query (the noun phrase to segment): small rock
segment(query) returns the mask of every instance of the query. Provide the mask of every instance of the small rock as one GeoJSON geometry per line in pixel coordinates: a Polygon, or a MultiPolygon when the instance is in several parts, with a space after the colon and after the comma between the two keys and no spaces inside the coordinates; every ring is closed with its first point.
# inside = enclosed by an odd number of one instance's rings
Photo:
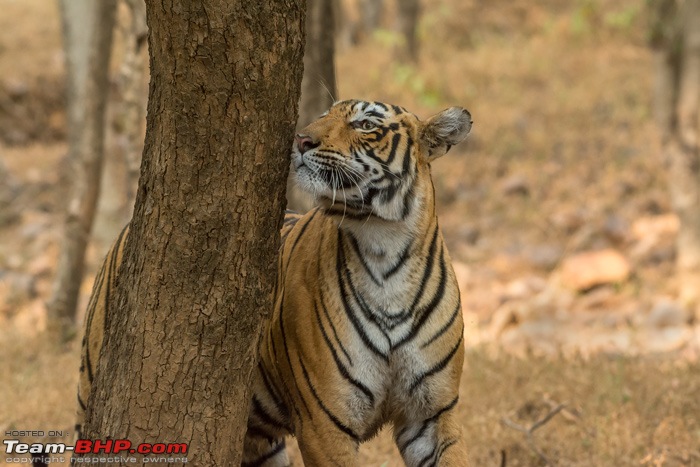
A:
{"type": "Polygon", "coordinates": [[[559,262],[563,254],[563,249],[557,245],[545,244],[537,245],[527,250],[526,255],[530,263],[537,268],[548,271],[552,270],[559,262]]]}
{"type": "Polygon", "coordinates": [[[516,195],[525,196],[529,195],[530,191],[529,184],[527,180],[524,176],[520,175],[512,175],[503,181],[501,185],[501,190],[503,194],[508,195],[516,195]]]}
{"type": "Polygon", "coordinates": [[[672,327],[677,326],[682,326],[688,323],[690,316],[689,312],[682,307],[677,303],[667,298],[660,298],[654,305],[646,320],[646,325],[656,328],[672,327]]]}
{"type": "Polygon", "coordinates": [[[643,336],[643,347],[646,352],[655,353],[665,353],[679,350],[688,344],[692,338],[692,332],[690,328],[686,326],[677,326],[673,327],[667,327],[650,332],[643,336]]]}
{"type": "Polygon", "coordinates": [[[512,326],[516,326],[520,321],[518,314],[515,308],[512,304],[505,304],[497,309],[494,313],[491,320],[488,333],[493,340],[498,339],[506,329],[512,326]]]}
{"type": "Polygon", "coordinates": [[[547,285],[545,280],[536,276],[530,276],[514,280],[506,284],[501,293],[501,300],[504,301],[524,299],[541,292],[547,285]]]}
{"type": "Polygon", "coordinates": [[[0,290],[4,293],[0,293],[0,300],[5,304],[11,306],[35,298],[37,295],[35,278],[31,275],[12,271],[0,271],[0,290]]]}
{"type": "Polygon", "coordinates": [[[479,239],[481,235],[480,229],[476,225],[462,225],[458,230],[459,238],[471,245],[475,245],[479,239]]]}
{"type": "Polygon", "coordinates": [[[621,253],[613,249],[606,249],[580,253],[565,259],[562,264],[560,277],[561,283],[566,287],[578,291],[585,290],[597,285],[623,282],[629,277],[631,270],[629,262],[621,253]]]}
{"type": "Polygon", "coordinates": [[[615,296],[615,291],[613,287],[609,285],[598,287],[591,291],[583,295],[578,299],[576,304],[578,309],[583,310],[587,310],[607,308],[606,305],[609,305],[615,296]]]}
{"type": "Polygon", "coordinates": [[[623,243],[629,238],[629,223],[622,218],[616,215],[611,215],[606,218],[603,228],[603,233],[612,241],[618,243],[623,243]]]}
{"type": "Polygon", "coordinates": [[[53,270],[55,266],[55,259],[51,255],[43,254],[31,260],[27,267],[28,272],[35,277],[41,277],[49,275],[53,270]]]}
{"type": "Polygon", "coordinates": [[[667,235],[672,236],[676,235],[680,227],[680,221],[677,215],[672,213],[660,215],[644,216],[634,221],[631,228],[631,232],[635,239],[640,240],[650,237],[658,237],[667,235]]]}
{"type": "Polygon", "coordinates": [[[6,79],[3,84],[8,94],[13,100],[17,100],[27,95],[29,88],[26,82],[20,80],[14,79],[6,79]]]}
{"type": "Polygon", "coordinates": [[[558,229],[568,234],[573,233],[584,225],[586,218],[586,213],[580,209],[568,210],[557,212],[551,215],[549,220],[558,229]]]}

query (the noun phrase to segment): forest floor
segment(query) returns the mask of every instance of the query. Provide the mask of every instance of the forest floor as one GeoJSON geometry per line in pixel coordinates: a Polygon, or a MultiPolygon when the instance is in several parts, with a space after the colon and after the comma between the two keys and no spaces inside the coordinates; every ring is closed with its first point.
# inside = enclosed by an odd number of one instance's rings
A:
{"type": "MultiPolygon", "coordinates": [[[[397,64],[391,50],[399,39],[391,30],[391,13],[385,17],[385,26],[354,46],[342,46],[337,58],[339,97],[372,99],[400,104],[423,118],[454,104],[469,108],[476,123],[468,142],[433,164],[441,223],[461,285],[468,347],[459,409],[474,465],[661,466],[700,466],[700,329],[676,299],[676,286],[673,278],[677,221],[671,209],[652,111],[653,62],[646,40],[645,4],[634,0],[524,1],[426,0],[420,27],[421,56],[417,64],[397,64]],[[601,251],[626,267],[618,276],[588,284],[570,271],[600,274],[585,254],[601,251]],[[560,408],[545,424],[537,423],[560,408]]],[[[66,163],[63,59],[56,3],[42,0],[0,0],[0,205],[0,433],[13,429],[69,430],[73,423],[79,338],[59,347],[45,339],[46,304],[56,263],[64,186],[71,181],[66,163]]],[[[385,466],[403,465],[387,430],[361,448],[361,465],[385,466]]],[[[112,235],[108,228],[88,250],[88,275],[82,288],[81,311],[89,295],[93,276],[112,235]]]]}

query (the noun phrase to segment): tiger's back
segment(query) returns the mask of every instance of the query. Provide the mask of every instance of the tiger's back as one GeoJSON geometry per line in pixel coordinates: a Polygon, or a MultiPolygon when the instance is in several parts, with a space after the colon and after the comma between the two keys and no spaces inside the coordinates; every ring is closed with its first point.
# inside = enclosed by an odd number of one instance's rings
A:
{"type": "Polygon", "coordinates": [[[122,260],[124,247],[129,231],[129,224],[121,232],[107,254],[95,281],[84,319],[84,332],[81,345],[81,361],[79,371],[79,381],[77,399],[78,404],[75,430],[77,438],[81,436],[85,414],[92,384],[96,374],[105,331],[105,317],[113,305],[111,300],[114,295],[114,288],[119,266],[122,260]]]}

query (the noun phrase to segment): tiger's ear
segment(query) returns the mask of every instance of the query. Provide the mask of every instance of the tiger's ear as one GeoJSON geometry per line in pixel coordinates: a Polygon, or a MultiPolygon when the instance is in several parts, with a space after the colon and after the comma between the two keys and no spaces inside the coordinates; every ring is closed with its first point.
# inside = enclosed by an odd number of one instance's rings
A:
{"type": "Polygon", "coordinates": [[[472,126],[472,121],[470,113],[466,109],[459,107],[451,107],[435,115],[428,119],[424,124],[421,136],[422,142],[427,149],[427,160],[431,162],[445,154],[451,147],[463,141],[469,133],[472,126]]]}

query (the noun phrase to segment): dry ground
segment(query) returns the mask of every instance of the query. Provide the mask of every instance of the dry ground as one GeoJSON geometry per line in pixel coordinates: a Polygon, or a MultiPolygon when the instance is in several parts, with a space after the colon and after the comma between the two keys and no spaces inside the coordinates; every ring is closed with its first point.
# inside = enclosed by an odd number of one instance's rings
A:
{"type": "MultiPolygon", "coordinates": [[[[441,220],[453,257],[470,273],[463,304],[477,329],[488,325],[507,284],[524,277],[549,281],[561,258],[574,251],[611,246],[630,252],[624,230],[641,217],[671,212],[652,119],[651,93],[652,62],[645,40],[644,3],[633,0],[494,0],[426,0],[420,31],[422,47],[417,65],[395,64],[391,51],[398,37],[390,31],[391,21],[360,45],[340,50],[337,65],[340,98],[358,97],[398,103],[425,117],[449,105],[465,105],[476,120],[471,140],[434,165],[441,220]]],[[[700,371],[695,355],[679,352],[636,358],[617,354],[543,358],[527,353],[516,359],[490,345],[470,348],[466,359],[460,410],[475,465],[544,465],[543,455],[555,465],[607,466],[646,465],[700,465],[700,371]],[[560,403],[566,407],[533,432],[532,438],[503,422],[504,418],[527,429],[560,403]]],[[[58,187],[63,168],[65,121],[61,108],[62,56],[55,3],[42,0],[0,0],[0,158],[17,185],[13,216],[5,217],[11,206],[0,206],[0,433],[10,429],[68,430],[72,423],[78,357],[76,340],[58,348],[39,333],[45,322],[44,307],[54,266],[61,197],[58,187]]],[[[608,288],[589,313],[616,315],[623,324],[645,314],[660,295],[674,296],[672,240],[650,257],[635,259],[632,279],[608,288]]],[[[386,466],[401,465],[387,431],[363,448],[360,465],[386,466]]],[[[94,271],[105,245],[94,244],[89,253],[90,271],[94,271]]],[[[570,314],[591,295],[573,295],[570,314]]],[[[85,301],[92,279],[85,280],[85,301]]]]}

